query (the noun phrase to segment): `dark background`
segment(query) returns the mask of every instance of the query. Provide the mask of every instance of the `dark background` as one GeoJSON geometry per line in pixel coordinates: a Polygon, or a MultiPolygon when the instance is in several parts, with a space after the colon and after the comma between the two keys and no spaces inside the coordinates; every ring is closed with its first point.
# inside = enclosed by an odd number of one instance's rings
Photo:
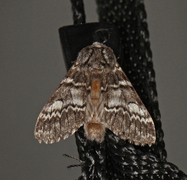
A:
{"type": "MultiPolygon", "coordinates": [[[[66,153],[73,156],[78,157],[74,136],[71,137],[64,141],[51,145],[39,144],[33,134],[37,117],[42,108],[66,73],[58,32],[58,28],[67,25],[73,24],[70,0],[59,1],[55,0],[34,0],[30,1],[16,0],[7,0],[5,1],[0,1],[0,63],[0,113],[1,117],[0,122],[0,179],[39,180],[43,179],[50,180],[67,180],[77,178],[80,174],[80,168],[66,169],[67,165],[79,163],[71,159],[63,157],[62,154],[66,153]]],[[[187,103],[187,76],[187,49],[187,0],[176,1],[166,0],[160,0],[154,1],[146,0],[145,2],[148,18],[148,23],[150,34],[151,47],[153,54],[153,59],[156,76],[159,104],[161,112],[163,128],[165,136],[166,149],[168,153],[168,160],[176,165],[182,170],[187,173],[187,160],[186,156],[187,148],[187,115],[186,111],[187,103]]],[[[97,22],[98,20],[95,1],[85,0],[85,7],[87,18],[87,22],[97,22]]]]}

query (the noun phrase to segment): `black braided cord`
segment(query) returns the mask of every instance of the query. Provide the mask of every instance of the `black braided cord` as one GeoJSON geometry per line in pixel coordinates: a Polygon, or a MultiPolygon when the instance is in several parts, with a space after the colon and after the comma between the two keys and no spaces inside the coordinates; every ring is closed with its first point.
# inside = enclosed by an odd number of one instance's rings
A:
{"type": "Polygon", "coordinates": [[[71,0],[72,5],[73,17],[74,22],[75,26],[77,24],[84,24],[85,22],[85,16],[84,5],[83,0],[71,0]]]}
{"type": "MultiPolygon", "coordinates": [[[[167,155],[163,138],[164,133],[161,127],[160,114],[158,107],[157,93],[156,89],[155,76],[152,59],[152,53],[150,48],[149,35],[146,18],[146,14],[143,0],[96,0],[98,7],[99,21],[113,23],[120,30],[123,47],[123,54],[119,62],[125,72],[153,118],[155,124],[157,136],[156,144],[151,147],[146,146],[144,147],[136,146],[120,139],[109,130],[107,130],[104,143],[99,144],[87,140],[84,134],[84,129],[80,128],[75,134],[80,160],[84,161],[82,168],[82,173],[78,180],[120,180],[125,179],[129,180],[134,179],[138,180],[141,179],[163,179],[170,180],[168,179],[187,180],[187,176],[173,164],[166,161],[167,155]]],[[[79,9],[79,12],[84,12],[83,2],[78,0],[71,0],[73,8],[78,5],[80,6],[72,9],[79,9]]],[[[74,24],[79,24],[84,22],[77,17],[79,16],[74,16],[74,24]]]]}

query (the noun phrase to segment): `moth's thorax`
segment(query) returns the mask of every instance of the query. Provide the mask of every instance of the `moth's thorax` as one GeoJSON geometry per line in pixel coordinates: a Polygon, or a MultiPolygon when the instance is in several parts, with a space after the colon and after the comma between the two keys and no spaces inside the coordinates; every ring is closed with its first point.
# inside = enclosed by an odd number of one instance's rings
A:
{"type": "Polygon", "coordinates": [[[77,60],[79,64],[85,67],[91,69],[89,70],[93,72],[96,70],[102,72],[106,70],[106,68],[111,69],[113,69],[116,63],[116,58],[114,54],[112,49],[100,43],[96,42],[92,44],[94,45],[89,46],[85,48],[80,52],[77,60]],[[85,58],[82,58],[83,57],[85,58]]]}
{"type": "Polygon", "coordinates": [[[99,143],[100,143],[104,140],[105,132],[105,127],[104,125],[100,123],[95,123],[89,122],[84,124],[85,133],[88,139],[92,141],[94,141],[94,140],[99,143]]]}

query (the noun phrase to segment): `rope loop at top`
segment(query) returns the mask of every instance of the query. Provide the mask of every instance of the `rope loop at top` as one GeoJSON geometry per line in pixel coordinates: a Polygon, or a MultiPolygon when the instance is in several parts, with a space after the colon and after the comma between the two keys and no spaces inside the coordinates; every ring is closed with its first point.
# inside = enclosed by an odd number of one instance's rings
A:
{"type": "Polygon", "coordinates": [[[84,5],[83,0],[71,0],[72,5],[73,15],[74,25],[80,24],[84,24],[85,22],[85,16],[84,5]]]}

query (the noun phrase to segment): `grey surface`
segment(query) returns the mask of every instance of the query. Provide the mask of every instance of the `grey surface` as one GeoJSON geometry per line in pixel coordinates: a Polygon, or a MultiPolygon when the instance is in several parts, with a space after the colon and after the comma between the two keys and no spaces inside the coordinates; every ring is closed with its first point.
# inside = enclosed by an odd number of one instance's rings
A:
{"type": "MultiPolygon", "coordinates": [[[[58,32],[58,28],[63,26],[73,24],[72,19],[71,6],[69,1],[51,1],[47,0],[43,1],[39,0],[28,1],[18,0],[16,1],[10,0],[0,2],[0,58],[1,62],[0,69],[0,111],[1,115],[0,126],[0,179],[39,180],[43,179],[50,180],[65,180],[74,179],[80,175],[80,168],[66,169],[67,165],[79,163],[61,155],[64,153],[78,157],[75,141],[73,136],[64,141],[51,145],[39,144],[33,134],[35,122],[39,113],[63,77],[66,73],[64,62],[62,56],[61,47],[58,32]]],[[[158,95],[159,102],[162,118],[162,122],[165,135],[165,141],[168,154],[168,160],[176,165],[185,172],[187,172],[187,160],[186,156],[187,148],[187,119],[186,109],[187,105],[186,86],[187,81],[186,74],[187,65],[186,60],[187,38],[186,34],[187,30],[187,1],[161,0],[154,1],[146,0],[145,4],[147,10],[151,44],[156,75],[158,95]]],[[[95,1],[85,1],[85,5],[87,18],[87,22],[97,22],[97,18],[95,1]]]]}

